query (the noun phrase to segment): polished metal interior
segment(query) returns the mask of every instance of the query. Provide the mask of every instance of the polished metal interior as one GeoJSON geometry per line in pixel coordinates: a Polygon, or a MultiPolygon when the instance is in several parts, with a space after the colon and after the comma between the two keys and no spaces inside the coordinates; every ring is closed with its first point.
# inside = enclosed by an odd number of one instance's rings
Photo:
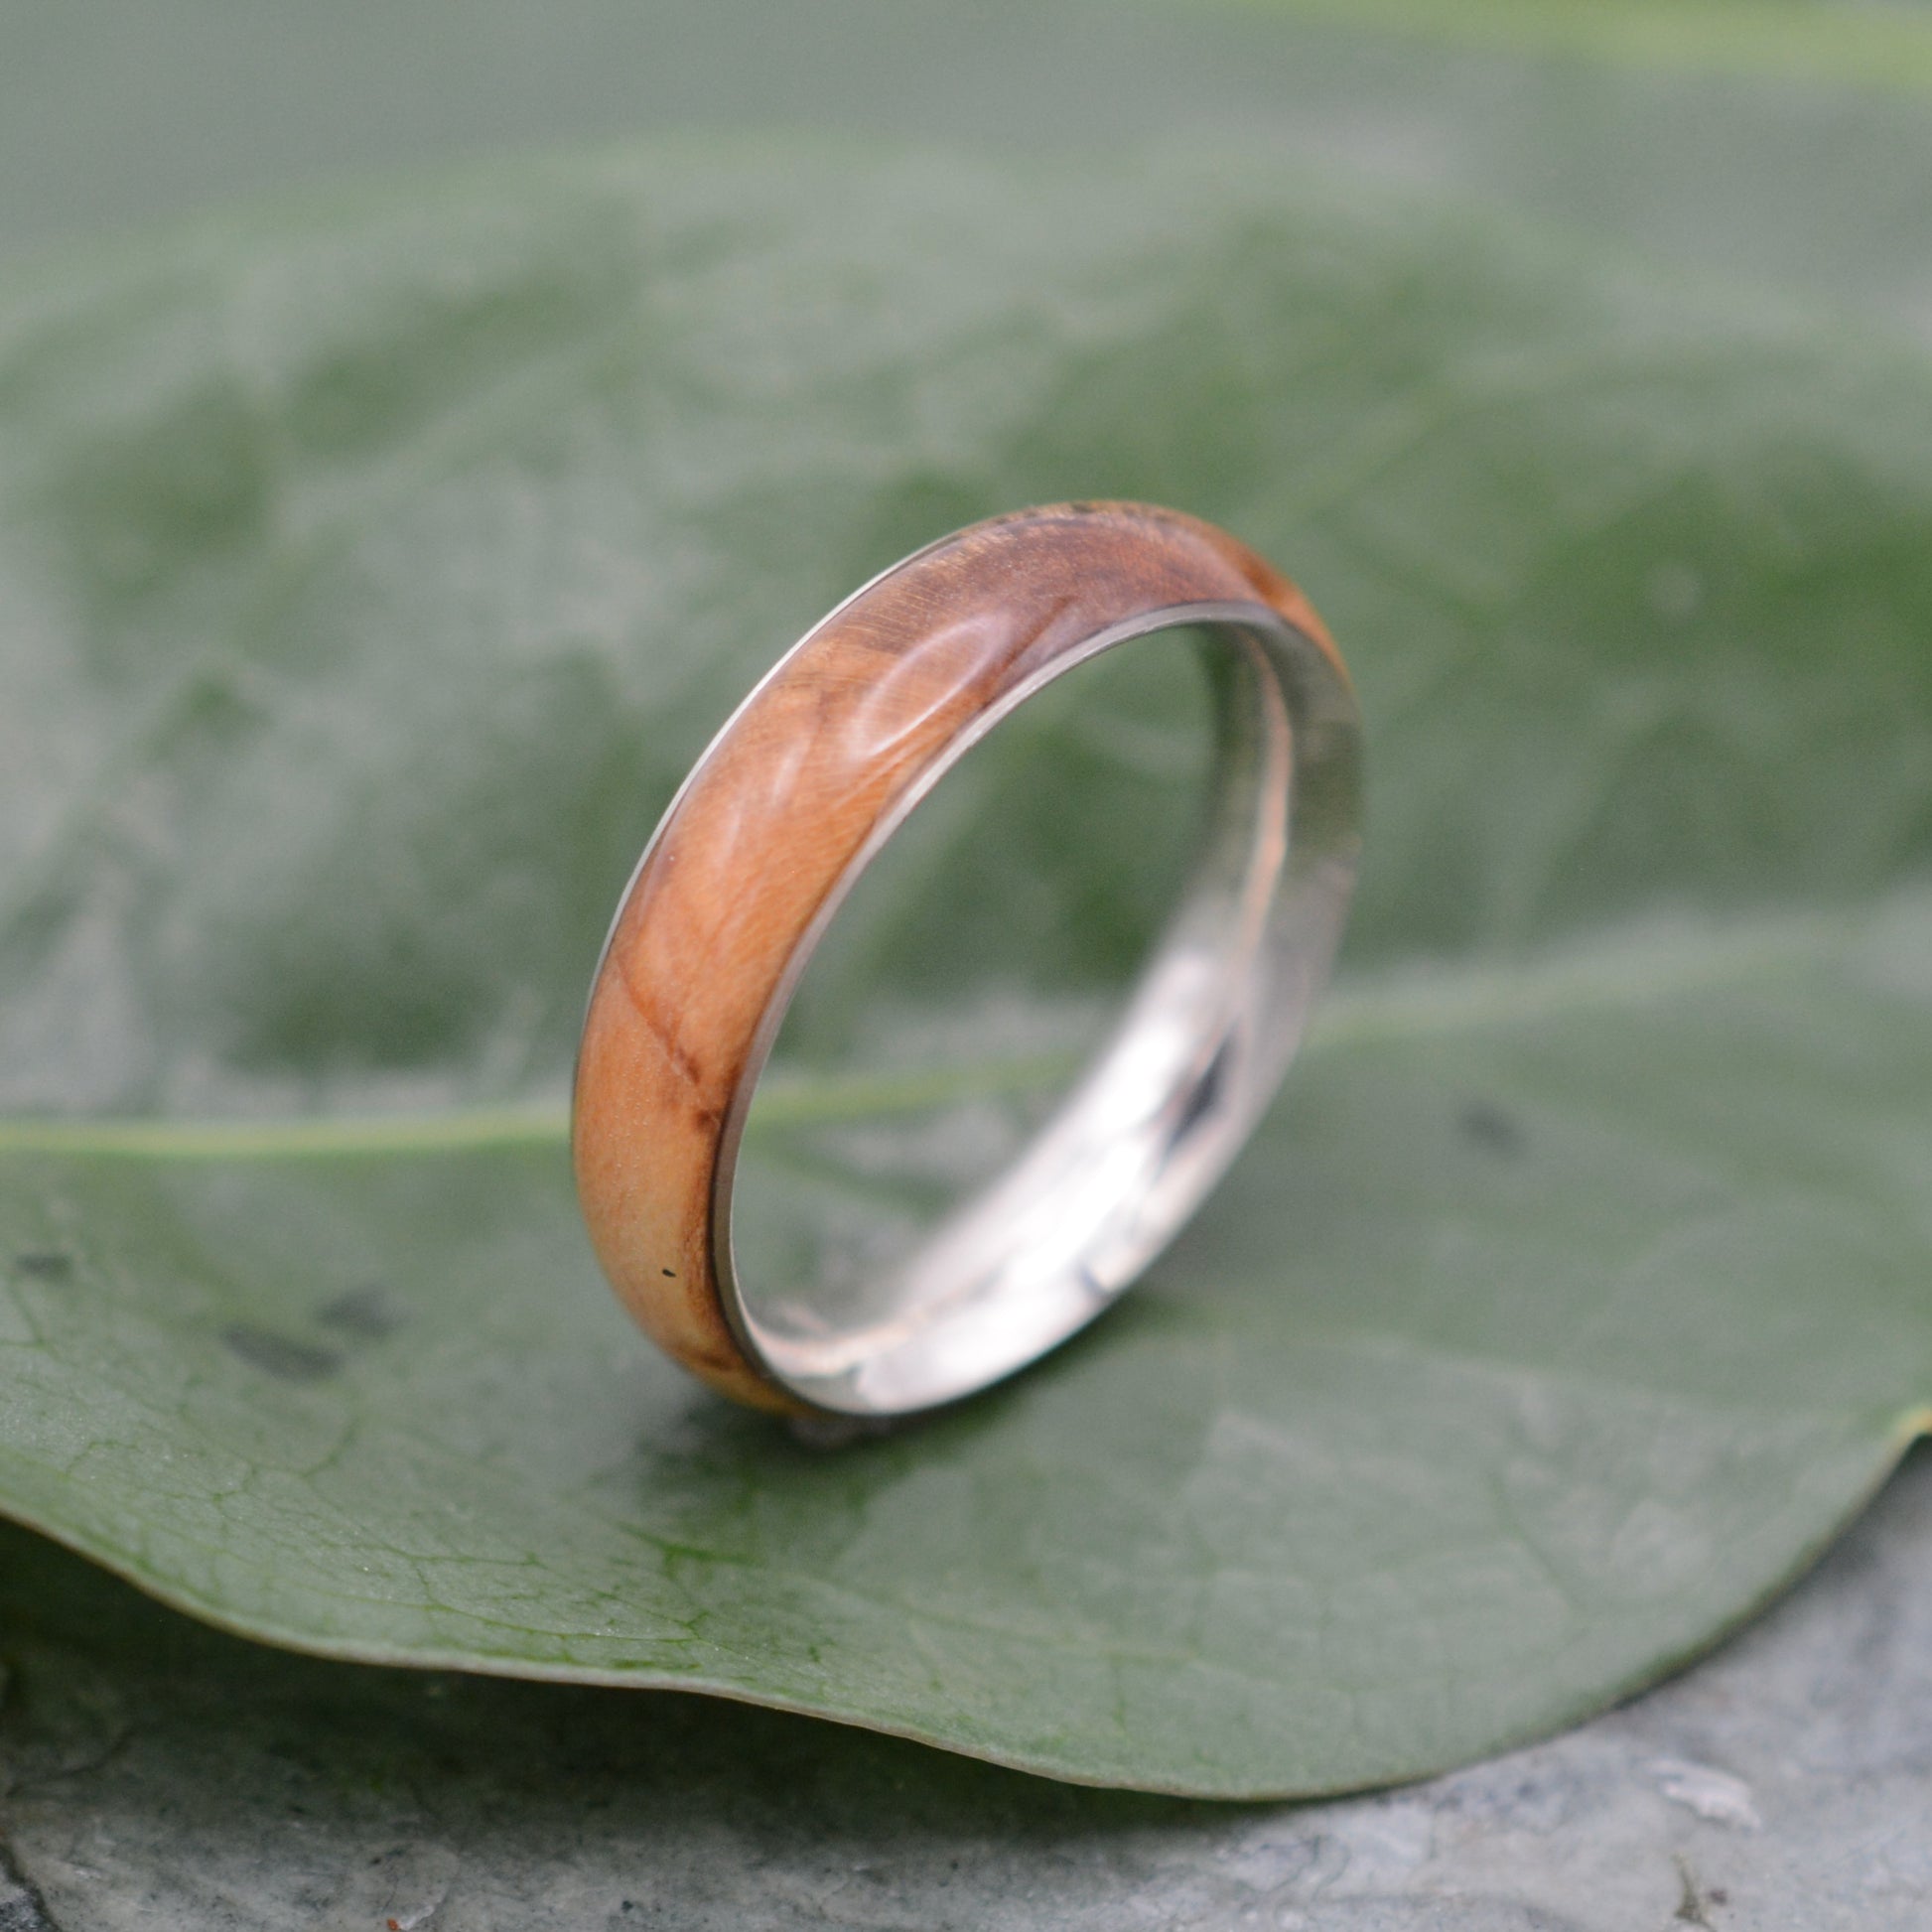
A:
{"type": "Polygon", "coordinates": [[[1269,612],[1246,606],[1194,605],[1151,614],[1093,638],[975,723],[873,836],[799,950],[774,996],[730,1115],[713,1198],[714,1264],[725,1306],[743,1344],[779,1382],[821,1411],[857,1418],[903,1414],[952,1401],[1015,1371],[1074,1332],[1118,1297],[1179,1229],[1239,1152],[1292,1060],[1344,924],[1359,845],[1360,722],[1351,690],[1319,646],[1269,612]],[[1190,882],[1105,1045],[1016,1165],[953,1210],[868,1297],[876,1316],[841,1327],[813,1309],[808,1286],[744,1294],[731,1256],[731,1211],[739,1150],[753,1090],[813,945],[858,877],[916,804],[973,744],[1046,683],[1130,639],[1186,629],[1209,637],[1214,673],[1217,759],[1206,832],[1190,882]]]}

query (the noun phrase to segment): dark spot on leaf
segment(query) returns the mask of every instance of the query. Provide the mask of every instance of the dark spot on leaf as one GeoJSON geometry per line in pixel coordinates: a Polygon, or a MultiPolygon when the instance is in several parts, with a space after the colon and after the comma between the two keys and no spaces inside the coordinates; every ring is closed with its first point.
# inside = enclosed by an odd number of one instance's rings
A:
{"type": "Polygon", "coordinates": [[[58,1251],[26,1251],[14,1256],[14,1268],[20,1275],[55,1282],[66,1281],[71,1278],[74,1266],[72,1255],[58,1251]]]}
{"type": "Polygon", "coordinates": [[[319,1323],[359,1340],[373,1341],[385,1338],[402,1325],[404,1317],[380,1284],[370,1284],[337,1297],[318,1308],[315,1318],[319,1323]]]}
{"type": "Polygon", "coordinates": [[[246,1364],[278,1379],[301,1383],[320,1381],[338,1373],[343,1363],[339,1354],[248,1324],[231,1324],[222,1330],[222,1339],[229,1349],[246,1364]]]}
{"type": "Polygon", "coordinates": [[[665,1278],[676,1279],[675,1271],[669,1268],[664,1268],[660,1271],[665,1278]]]}
{"type": "Polygon", "coordinates": [[[1512,1115],[1491,1102],[1476,1100],[1464,1104],[1458,1119],[1459,1130],[1470,1140],[1489,1153],[1508,1158],[1518,1157],[1526,1150],[1527,1138],[1524,1129],[1512,1115]]]}

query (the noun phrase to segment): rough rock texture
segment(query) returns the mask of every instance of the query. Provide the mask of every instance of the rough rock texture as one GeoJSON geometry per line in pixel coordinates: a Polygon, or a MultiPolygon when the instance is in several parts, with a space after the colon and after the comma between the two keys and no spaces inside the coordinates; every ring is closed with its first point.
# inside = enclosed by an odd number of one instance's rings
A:
{"type": "Polygon", "coordinates": [[[1793,1596],[1719,1654],[1656,1693],[1546,1744],[1405,1791],[1305,1807],[1229,1807],[1076,1790],[805,1720],[678,1696],[597,1692],[349,1668],[279,1655],[194,1626],[20,1532],[0,1534],[0,1932],[125,1928],[413,1928],[465,1932],[630,1927],[1005,1931],[1159,1932],[1905,1932],[1932,1923],[1932,1451],[1918,1450],[1863,1522],[1793,1596]]]}

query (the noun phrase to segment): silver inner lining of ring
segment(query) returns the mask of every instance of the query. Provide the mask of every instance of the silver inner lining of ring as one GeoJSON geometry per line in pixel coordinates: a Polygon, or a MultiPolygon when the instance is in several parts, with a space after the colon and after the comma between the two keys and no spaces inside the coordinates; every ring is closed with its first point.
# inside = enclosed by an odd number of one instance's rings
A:
{"type": "Polygon", "coordinates": [[[793,1393],[830,1414],[873,1418],[932,1408],[990,1384],[1038,1357],[1110,1306],[1178,1231],[1245,1143],[1292,1061],[1344,924],[1359,845],[1360,723],[1351,691],[1313,641],[1258,606],[1187,605],[1100,633],[978,719],[877,829],[824,906],[777,987],[727,1120],[713,1196],[714,1265],[727,1312],[747,1350],[793,1393]],[[730,1242],[733,1187],[752,1094],[811,952],[852,885],[910,812],[968,750],[1043,685],[1129,639],[1185,628],[1208,636],[1214,673],[1216,756],[1206,830],[1188,885],[1098,1054],[1015,1164],[953,1209],[867,1299],[881,1314],[837,1329],[812,1309],[810,1287],[749,1303],[739,1287],[730,1242]]]}

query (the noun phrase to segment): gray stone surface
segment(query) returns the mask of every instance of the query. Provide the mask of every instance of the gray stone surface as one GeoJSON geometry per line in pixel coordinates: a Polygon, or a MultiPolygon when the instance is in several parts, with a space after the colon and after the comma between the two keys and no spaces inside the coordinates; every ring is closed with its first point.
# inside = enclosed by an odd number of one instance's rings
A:
{"type": "Polygon", "coordinates": [[[1919,1450],[1816,1576],[1721,1652],[1647,1697],[1539,1746],[1401,1792],[1306,1806],[1226,1807],[1068,1788],[823,1724],[691,1698],[420,1676],[287,1657],[190,1624],[30,1536],[0,1531],[0,1932],[247,1927],[547,1932],[549,1928],[946,1931],[1444,1932],[1919,1932],[1932,1924],[1932,1452],[1919,1450]]]}

